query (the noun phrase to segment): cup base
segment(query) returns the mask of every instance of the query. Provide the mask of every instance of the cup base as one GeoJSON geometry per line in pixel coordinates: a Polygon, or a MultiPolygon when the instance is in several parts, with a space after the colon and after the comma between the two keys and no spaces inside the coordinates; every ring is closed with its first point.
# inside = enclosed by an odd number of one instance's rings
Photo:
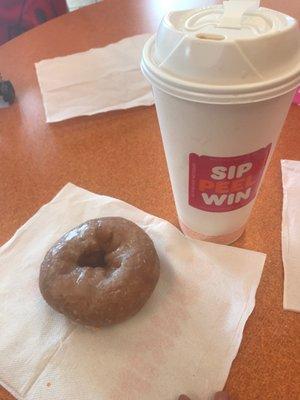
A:
{"type": "Polygon", "coordinates": [[[207,241],[219,244],[230,244],[236,241],[243,233],[246,225],[243,225],[242,227],[235,231],[228,234],[213,236],[205,235],[195,231],[186,226],[180,219],[179,222],[182,232],[187,236],[191,238],[200,240],[205,241],[207,241]]]}

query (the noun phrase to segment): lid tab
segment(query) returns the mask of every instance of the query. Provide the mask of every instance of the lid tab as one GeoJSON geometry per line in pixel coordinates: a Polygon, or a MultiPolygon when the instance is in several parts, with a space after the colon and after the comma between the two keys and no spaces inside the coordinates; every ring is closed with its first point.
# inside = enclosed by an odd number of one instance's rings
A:
{"type": "Polygon", "coordinates": [[[259,8],[260,4],[260,0],[227,0],[223,2],[223,6],[224,12],[217,26],[221,28],[241,29],[242,27],[241,21],[244,14],[251,11],[255,11],[259,8]]]}

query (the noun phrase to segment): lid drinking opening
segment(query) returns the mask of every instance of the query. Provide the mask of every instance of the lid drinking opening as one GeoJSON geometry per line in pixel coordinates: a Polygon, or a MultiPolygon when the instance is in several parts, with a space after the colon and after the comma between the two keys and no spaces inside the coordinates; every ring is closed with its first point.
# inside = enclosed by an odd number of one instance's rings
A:
{"type": "Polygon", "coordinates": [[[217,41],[224,40],[225,38],[225,36],[217,34],[201,33],[200,33],[195,36],[199,39],[206,40],[213,40],[217,41]]]}

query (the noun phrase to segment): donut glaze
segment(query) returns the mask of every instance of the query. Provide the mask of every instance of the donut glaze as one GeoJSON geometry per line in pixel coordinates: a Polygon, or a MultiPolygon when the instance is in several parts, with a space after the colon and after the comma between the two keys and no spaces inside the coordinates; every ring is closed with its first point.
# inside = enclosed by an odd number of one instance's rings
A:
{"type": "Polygon", "coordinates": [[[120,217],[106,217],[87,221],[63,235],[48,251],[41,265],[39,280],[40,290],[45,300],[52,308],[79,323],[96,327],[111,325],[123,321],[137,313],[143,306],[151,295],[159,278],[159,259],[152,241],[148,235],[142,229],[132,222],[120,217]]]}

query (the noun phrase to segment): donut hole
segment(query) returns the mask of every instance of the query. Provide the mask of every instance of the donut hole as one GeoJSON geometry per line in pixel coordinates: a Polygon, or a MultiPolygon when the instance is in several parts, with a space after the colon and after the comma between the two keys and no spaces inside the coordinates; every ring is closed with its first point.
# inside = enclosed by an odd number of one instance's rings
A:
{"type": "Polygon", "coordinates": [[[97,251],[85,253],[84,253],[79,257],[78,261],[78,265],[81,267],[105,268],[106,268],[107,264],[105,258],[105,252],[101,250],[97,251]]]}

